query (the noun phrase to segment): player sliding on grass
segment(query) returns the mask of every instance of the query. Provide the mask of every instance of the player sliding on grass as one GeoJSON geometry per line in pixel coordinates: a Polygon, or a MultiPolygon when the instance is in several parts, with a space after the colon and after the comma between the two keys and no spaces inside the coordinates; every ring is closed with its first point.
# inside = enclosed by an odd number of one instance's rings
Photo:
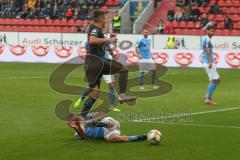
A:
{"type": "MultiPolygon", "coordinates": [[[[103,139],[112,142],[132,142],[136,141],[145,140],[147,139],[147,135],[126,136],[122,135],[121,134],[120,127],[120,123],[116,120],[110,117],[104,117],[105,114],[103,113],[96,113],[92,112],[88,114],[85,119],[86,121],[79,122],[79,124],[81,124],[78,130],[74,135],[82,139],[103,139]],[[79,135],[78,133],[83,133],[79,135]]],[[[70,124],[68,123],[71,128],[76,123],[70,124]]]]}
{"type": "Polygon", "coordinates": [[[215,29],[214,26],[209,26],[207,29],[207,35],[202,38],[202,42],[201,46],[203,50],[203,62],[205,70],[208,75],[210,82],[208,88],[208,92],[205,98],[205,103],[210,105],[214,105],[217,103],[213,101],[212,97],[213,93],[217,87],[220,82],[220,77],[218,73],[215,65],[215,61],[213,51],[213,45],[211,41],[212,36],[213,37],[215,29]]]}

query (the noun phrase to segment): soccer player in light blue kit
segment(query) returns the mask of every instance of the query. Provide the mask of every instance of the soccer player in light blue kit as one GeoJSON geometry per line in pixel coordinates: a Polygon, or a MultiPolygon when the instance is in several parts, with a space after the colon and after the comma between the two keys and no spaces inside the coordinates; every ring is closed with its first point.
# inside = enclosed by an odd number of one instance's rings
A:
{"type": "Polygon", "coordinates": [[[149,30],[145,29],[143,31],[143,37],[137,40],[136,45],[136,51],[140,56],[139,64],[140,78],[140,89],[144,89],[144,73],[148,71],[151,71],[152,73],[152,85],[154,89],[157,89],[159,87],[155,86],[156,74],[156,67],[154,62],[152,58],[151,50],[150,49],[151,45],[151,41],[152,40],[148,39],[148,31],[149,30]]]}
{"type": "Polygon", "coordinates": [[[147,135],[143,134],[145,135],[127,136],[121,135],[120,127],[120,123],[116,120],[110,117],[105,117],[105,113],[97,112],[91,112],[86,116],[85,121],[79,122],[81,123],[81,127],[78,129],[82,131],[75,132],[75,136],[82,139],[99,139],[106,140],[112,142],[132,142],[136,141],[145,140],[147,139],[147,135]],[[82,132],[84,134],[78,134],[78,132],[82,132]]]}
{"type": "Polygon", "coordinates": [[[202,42],[201,47],[203,51],[203,58],[202,56],[204,68],[208,76],[210,81],[207,94],[205,98],[205,103],[211,105],[215,105],[216,103],[217,102],[213,101],[212,96],[215,90],[220,82],[220,77],[218,73],[215,65],[215,61],[213,51],[213,45],[211,41],[212,36],[213,37],[215,29],[214,26],[208,26],[207,31],[207,35],[206,35],[202,38],[202,42]]]}

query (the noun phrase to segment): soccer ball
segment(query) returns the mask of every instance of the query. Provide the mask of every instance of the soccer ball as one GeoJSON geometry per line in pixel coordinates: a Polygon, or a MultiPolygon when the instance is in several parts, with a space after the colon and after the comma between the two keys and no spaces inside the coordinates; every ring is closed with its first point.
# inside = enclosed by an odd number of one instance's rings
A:
{"type": "Polygon", "coordinates": [[[160,131],[156,130],[150,130],[152,131],[148,132],[147,136],[147,140],[151,143],[149,144],[155,145],[159,144],[162,138],[162,133],[160,131]]]}

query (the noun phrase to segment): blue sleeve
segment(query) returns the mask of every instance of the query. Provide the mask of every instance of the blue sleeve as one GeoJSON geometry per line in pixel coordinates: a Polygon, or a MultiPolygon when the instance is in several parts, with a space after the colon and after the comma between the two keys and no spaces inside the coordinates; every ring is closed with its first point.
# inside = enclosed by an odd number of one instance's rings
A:
{"type": "Polygon", "coordinates": [[[138,39],[136,43],[136,47],[139,48],[140,48],[140,47],[142,43],[141,39],[138,39]]]}
{"type": "Polygon", "coordinates": [[[202,41],[202,47],[205,48],[209,48],[210,46],[210,39],[206,37],[204,37],[202,41]]]}

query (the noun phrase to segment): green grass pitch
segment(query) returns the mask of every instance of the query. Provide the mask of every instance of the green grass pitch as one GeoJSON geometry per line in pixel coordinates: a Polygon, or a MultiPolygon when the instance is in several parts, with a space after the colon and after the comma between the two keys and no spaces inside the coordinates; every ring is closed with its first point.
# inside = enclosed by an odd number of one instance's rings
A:
{"type": "MultiPolygon", "coordinates": [[[[240,70],[229,70],[219,69],[222,81],[214,96],[218,104],[215,106],[207,106],[203,104],[203,97],[206,92],[208,80],[206,75],[202,69],[178,68],[169,68],[168,72],[161,78],[167,81],[174,85],[174,90],[165,95],[156,97],[138,99],[136,106],[130,107],[125,104],[120,106],[122,113],[109,113],[111,116],[116,117],[123,113],[152,113],[160,110],[166,113],[172,113],[177,114],[188,113],[189,108],[193,112],[191,119],[186,118],[180,119],[164,119],[160,121],[146,122],[135,122],[131,120],[121,120],[122,134],[131,135],[146,133],[152,129],[159,129],[163,134],[163,140],[160,145],[153,146],[146,142],[126,143],[119,144],[96,140],[78,140],[74,138],[72,129],[68,128],[66,124],[57,118],[54,111],[56,103],[64,99],[69,99],[76,100],[77,96],[62,94],[56,92],[51,89],[48,84],[48,80],[49,76],[58,65],[50,64],[3,63],[0,63],[0,160],[7,160],[94,160],[98,159],[105,160],[120,160],[124,159],[143,160],[159,159],[164,160],[233,160],[239,159],[240,147],[240,108],[240,74],[240,70]]],[[[66,83],[77,85],[86,83],[81,81],[82,70],[78,69],[67,78],[66,83]]],[[[106,89],[106,84],[102,83],[104,89],[106,89]]]]}

